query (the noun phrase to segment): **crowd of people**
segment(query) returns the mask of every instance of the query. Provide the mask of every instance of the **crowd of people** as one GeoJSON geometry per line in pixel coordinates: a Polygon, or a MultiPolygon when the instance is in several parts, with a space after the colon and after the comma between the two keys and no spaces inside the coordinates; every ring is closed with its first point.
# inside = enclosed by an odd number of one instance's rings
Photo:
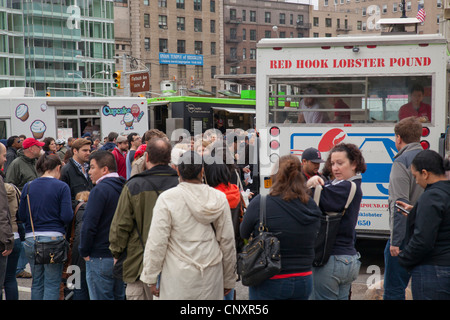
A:
{"type": "MultiPolygon", "coordinates": [[[[62,300],[68,293],[67,275],[73,265],[78,268],[78,279],[69,292],[73,300],[143,300],[160,299],[207,300],[235,299],[237,254],[243,250],[247,239],[258,231],[260,206],[258,179],[252,156],[256,135],[253,131],[224,137],[212,129],[197,137],[182,137],[172,144],[164,132],[152,128],[143,134],[131,133],[124,137],[113,131],[105,139],[104,144],[96,144],[85,138],[70,139],[66,142],[48,137],[41,142],[33,138],[14,136],[8,139],[6,145],[0,144],[0,165],[5,188],[0,187],[0,285],[4,290],[6,299],[18,300],[17,276],[29,262],[32,277],[31,300],[62,300]],[[35,264],[35,242],[53,242],[64,238],[69,242],[69,259],[64,263],[35,264]],[[245,196],[250,194],[249,203],[245,196]]],[[[326,160],[316,148],[305,149],[302,156],[286,155],[280,157],[266,203],[266,227],[279,237],[281,248],[281,273],[249,288],[249,299],[345,300],[349,298],[352,284],[359,274],[360,254],[355,248],[356,234],[355,230],[362,198],[362,175],[366,169],[364,157],[356,144],[340,143],[331,149],[326,160]],[[328,261],[322,266],[314,267],[315,245],[322,212],[339,212],[346,208],[328,261]],[[319,203],[313,200],[314,189],[322,187],[319,203]],[[351,187],[356,185],[356,192],[350,203],[346,203],[351,187]]],[[[394,131],[398,151],[391,173],[389,195],[391,235],[385,250],[385,299],[402,299],[411,276],[414,299],[449,299],[450,286],[449,221],[449,189],[445,171],[450,169],[449,162],[433,151],[421,149],[418,141],[422,127],[417,118],[407,118],[396,124],[394,131]],[[395,204],[411,212],[407,217],[400,213],[395,204]]]]}

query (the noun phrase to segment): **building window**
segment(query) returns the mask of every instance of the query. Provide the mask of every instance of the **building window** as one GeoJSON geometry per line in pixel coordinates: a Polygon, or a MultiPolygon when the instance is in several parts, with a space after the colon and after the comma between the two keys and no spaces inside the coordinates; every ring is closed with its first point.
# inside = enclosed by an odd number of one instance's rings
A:
{"type": "Polygon", "coordinates": [[[332,27],[332,20],[331,18],[327,18],[326,17],[325,22],[326,27],[332,27]]]}
{"type": "Polygon", "coordinates": [[[194,0],[194,11],[202,11],[202,0],[194,0]]]}
{"type": "Polygon", "coordinates": [[[194,19],[194,31],[197,32],[202,32],[202,19],[194,19]]]}
{"type": "Polygon", "coordinates": [[[150,51],[150,38],[145,38],[144,41],[144,47],[146,51],[150,51]]]}
{"type": "Polygon", "coordinates": [[[186,43],[185,45],[186,41],[184,40],[177,40],[177,53],[186,53],[186,43]]]}
{"type": "Polygon", "coordinates": [[[149,6],[149,0],[143,0],[144,5],[149,6]]]}
{"type": "Polygon", "coordinates": [[[201,41],[196,41],[195,40],[194,45],[195,54],[203,54],[203,42],[201,41]]]}
{"type": "Polygon", "coordinates": [[[255,48],[251,48],[250,51],[250,59],[252,60],[256,60],[256,50],[255,48]]]}
{"type": "Polygon", "coordinates": [[[210,31],[211,33],[215,33],[216,32],[215,21],[216,20],[210,20],[210,31]]]}
{"type": "Polygon", "coordinates": [[[210,51],[211,55],[216,55],[216,42],[211,42],[211,49],[210,51]]]}
{"type": "Polygon", "coordinates": [[[243,40],[246,40],[246,29],[242,29],[242,36],[243,40]]]}
{"type": "Polygon", "coordinates": [[[250,22],[256,22],[256,11],[250,11],[250,22]]]}
{"type": "Polygon", "coordinates": [[[176,8],[179,9],[185,9],[185,0],[176,0],[176,8]]]}
{"type": "Polygon", "coordinates": [[[229,13],[230,17],[230,21],[233,21],[237,19],[236,9],[230,9],[229,13]]]}
{"type": "Polygon", "coordinates": [[[186,65],[178,65],[177,68],[178,79],[186,79],[186,65]]]}
{"type": "Polygon", "coordinates": [[[279,23],[282,24],[286,24],[286,18],[284,13],[280,13],[279,16],[279,23]]]}
{"type": "Polygon", "coordinates": [[[242,10],[242,21],[246,21],[246,10],[242,10]]]}
{"type": "Polygon", "coordinates": [[[266,30],[265,33],[265,38],[271,38],[272,31],[270,30],[266,30]]]}
{"type": "Polygon", "coordinates": [[[265,12],[265,23],[271,23],[271,12],[265,12]]]}
{"type": "Polygon", "coordinates": [[[255,41],[257,40],[256,31],[255,29],[251,29],[250,32],[250,41],[255,41]]]}
{"type": "Polygon", "coordinates": [[[184,31],[185,29],[185,17],[177,17],[177,30],[180,31],[184,31]]]}
{"type": "Polygon", "coordinates": [[[210,12],[215,12],[215,0],[210,0],[210,12]]]}
{"type": "Polygon", "coordinates": [[[164,79],[168,79],[169,77],[169,65],[167,64],[161,64],[160,67],[160,78],[164,79]]]}
{"type": "Polygon", "coordinates": [[[150,15],[148,14],[144,14],[144,26],[145,28],[149,28],[150,26],[150,15]]]}
{"type": "Polygon", "coordinates": [[[319,25],[319,18],[318,17],[314,17],[313,20],[313,25],[316,27],[320,26],[319,25]]]}
{"type": "Polygon", "coordinates": [[[167,29],[167,16],[163,15],[159,15],[158,18],[158,22],[160,30],[161,29],[167,29]]]}
{"type": "Polygon", "coordinates": [[[168,52],[168,40],[166,39],[161,39],[160,37],[159,42],[159,52],[166,52],[164,53],[168,52]]]}
{"type": "Polygon", "coordinates": [[[245,60],[247,58],[246,55],[246,48],[243,48],[242,55],[243,60],[245,60]]]}
{"type": "Polygon", "coordinates": [[[196,79],[203,79],[203,66],[196,65],[195,68],[194,72],[195,78],[196,79]]]}
{"type": "Polygon", "coordinates": [[[158,0],[158,7],[162,7],[167,8],[167,0],[158,0]]]}

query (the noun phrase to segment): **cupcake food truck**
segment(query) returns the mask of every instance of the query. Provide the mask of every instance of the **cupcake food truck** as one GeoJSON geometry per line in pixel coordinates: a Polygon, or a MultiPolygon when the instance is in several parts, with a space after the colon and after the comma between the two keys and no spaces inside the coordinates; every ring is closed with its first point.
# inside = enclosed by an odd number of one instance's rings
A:
{"type": "Polygon", "coordinates": [[[128,97],[33,97],[32,89],[28,95],[29,88],[1,88],[0,93],[0,139],[6,139],[10,136],[23,134],[29,137],[33,137],[39,140],[48,137],[67,140],[68,137],[76,137],[88,136],[102,139],[113,131],[123,135],[133,132],[143,134],[148,128],[147,100],[144,98],[128,97]]]}

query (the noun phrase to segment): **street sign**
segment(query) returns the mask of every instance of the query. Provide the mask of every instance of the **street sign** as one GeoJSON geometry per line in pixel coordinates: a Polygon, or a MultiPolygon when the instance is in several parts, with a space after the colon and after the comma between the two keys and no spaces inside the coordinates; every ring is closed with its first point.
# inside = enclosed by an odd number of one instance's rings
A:
{"type": "Polygon", "coordinates": [[[148,71],[143,73],[131,74],[130,77],[130,91],[133,92],[141,92],[148,91],[150,90],[149,81],[149,75],[148,71]]]}

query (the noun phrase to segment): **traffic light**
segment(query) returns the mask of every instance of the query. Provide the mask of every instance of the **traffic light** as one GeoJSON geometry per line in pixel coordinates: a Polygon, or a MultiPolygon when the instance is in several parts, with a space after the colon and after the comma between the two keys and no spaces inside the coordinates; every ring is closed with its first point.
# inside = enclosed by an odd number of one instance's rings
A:
{"type": "Polygon", "coordinates": [[[51,94],[48,90],[48,92],[46,92],[46,96],[49,97],[51,96],[51,94]]]}
{"type": "Polygon", "coordinates": [[[121,75],[122,71],[120,69],[113,74],[114,82],[113,87],[117,89],[123,89],[123,87],[121,85],[121,75]]]}

